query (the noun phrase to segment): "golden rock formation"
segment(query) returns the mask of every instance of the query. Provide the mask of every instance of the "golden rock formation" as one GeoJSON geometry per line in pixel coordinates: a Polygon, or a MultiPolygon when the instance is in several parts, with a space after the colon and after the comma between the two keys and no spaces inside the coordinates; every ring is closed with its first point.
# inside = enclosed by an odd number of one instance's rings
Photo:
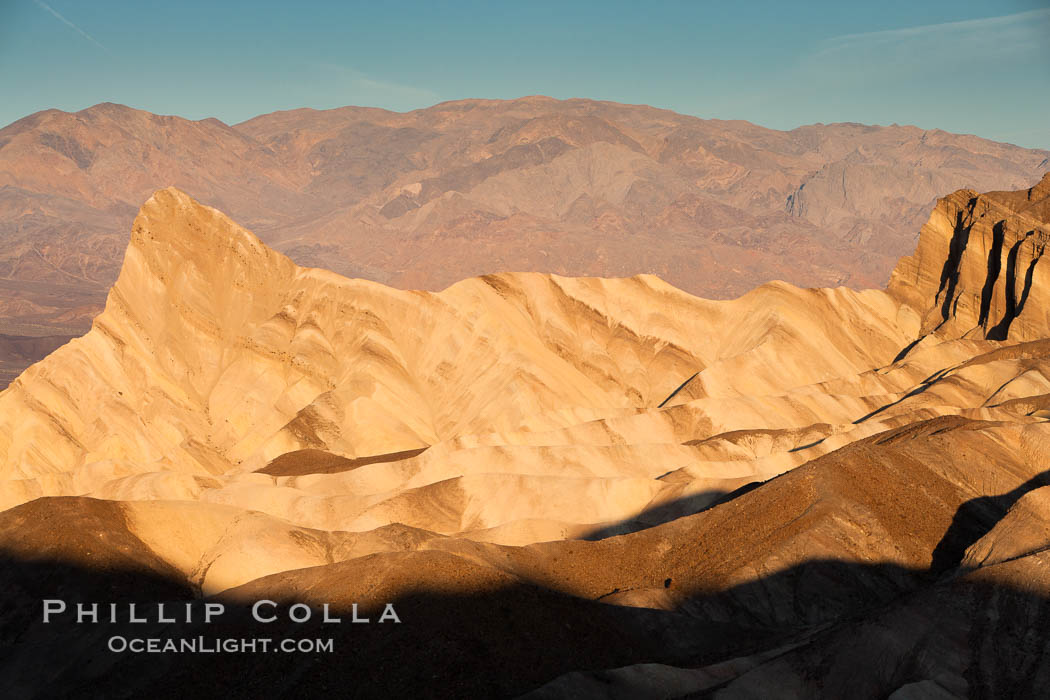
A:
{"type": "MultiPolygon", "coordinates": [[[[263,597],[350,609],[357,600],[398,601],[416,623],[379,637],[342,636],[354,658],[304,677],[252,657],[163,671],[194,688],[235,669],[249,678],[241,692],[317,690],[360,669],[399,663],[396,691],[417,694],[442,677],[449,695],[557,697],[601,693],[611,684],[627,697],[652,687],[756,697],[789,687],[790,695],[1007,694],[1041,687],[1046,641],[1018,640],[1015,626],[1037,629],[1049,596],[1050,339],[1042,251],[1050,220],[1049,177],[1027,191],[979,195],[963,190],[940,200],[913,254],[899,263],[888,290],[801,289],[776,281],[731,301],[700,300],[650,275],[614,280],[511,272],[465,280],[439,292],[403,291],[296,265],[221,214],[171,187],[153,195],[137,217],[121,273],[91,331],[29,368],[0,395],[0,551],[11,562],[0,581],[26,600],[51,581],[80,576],[82,590],[140,590],[177,599],[205,596],[236,607],[263,597]],[[413,656],[420,634],[453,640],[434,656],[413,656]],[[446,630],[443,621],[473,612],[480,620],[446,630]]],[[[143,673],[140,660],[110,656],[96,669],[120,670],[141,692],[156,690],[156,672],[143,673]]],[[[46,640],[44,632],[18,617],[27,640],[46,640]]],[[[33,647],[22,645],[7,658],[13,669],[33,647]]]]}
{"type": "MultiPolygon", "coordinates": [[[[625,519],[673,499],[719,493],[783,472],[814,456],[915,416],[990,410],[983,394],[988,365],[957,362],[991,348],[999,328],[1012,340],[1039,336],[1040,291],[1028,304],[1037,268],[1045,180],[1022,200],[999,192],[975,198],[958,192],[942,200],[923,232],[916,255],[900,262],[889,291],[805,290],[773,282],[732,301],[709,301],[690,296],[653,277],[593,279],[517,273],[468,279],[438,293],[403,291],[297,266],[222,215],[172,188],[155,193],[137,217],[121,274],[92,330],[29,370],[0,396],[0,457],[3,501],[8,507],[40,495],[89,495],[121,499],[191,499],[257,509],[308,528],[362,531],[396,522],[448,534],[474,532],[478,538],[517,543],[554,538],[625,519]],[[356,458],[404,452],[403,457],[322,473],[320,467],[272,477],[263,468],[280,455],[310,449],[356,458]],[[995,274],[984,249],[1003,259],[1003,274],[995,274]],[[981,322],[975,289],[983,289],[987,313],[981,322]]],[[[1000,402],[1043,387],[1045,379],[1017,371],[1017,360],[996,367],[1000,402]]]]}
{"type": "Polygon", "coordinates": [[[1050,237],[1050,178],[1050,172],[1038,184],[1024,191],[980,194],[963,189],[939,201],[929,221],[923,228],[916,254],[901,260],[894,272],[889,287],[890,292],[915,309],[925,310],[922,328],[923,334],[936,332],[943,336],[982,337],[995,340],[1033,340],[1050,336],[1047,313],[1047,266],[1039,264],[1050,237]]]}

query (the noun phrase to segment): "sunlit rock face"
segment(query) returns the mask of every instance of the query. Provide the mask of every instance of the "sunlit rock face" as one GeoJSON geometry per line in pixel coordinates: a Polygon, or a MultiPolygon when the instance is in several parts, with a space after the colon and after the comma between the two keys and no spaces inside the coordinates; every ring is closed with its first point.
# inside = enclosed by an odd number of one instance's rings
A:
{"type": "Polygon", "coordinates": [[[1032,340],[1048,336],[1046,264],[1040,262],[1050,238],[1050,180],[1049,175],[1031,188],[1017,192],[994,192],[981,194],[964,189],[940,200],[927,224],[923,227],[915,254],[902,260],[894,271],[889,290],[915,308],[926,309],[922,332],[1000,340],[1032,340]]]}
{"type": "MultiPolygon", "coordinates": [[[[584,279],[537,273],[501,273],[466,279],[438,292],[408,291],[298,266],[220,213],[172,187],[154,193],[136,217],[120,274],[91,330],[29,368],[0,395],[0,579],[11,603],[0,616],[0,668],[22,687],[69,695],[91,680],[98,696],[206,688],[236,672],[246,694],[314,691],[352,680],[363,695],[403,693],[493,697],[720,692],[732,696],[887,697],[893,694],[1032,695],[1046,679],[1046,626],[1034,624],[1048,604],[1050,347],[1042,249],[1050,218],[1046,178],[1032,189],[984,194],[958,191],[938,201],[912,256],[901,259],[886,290],[802,289],[776,281],[729,301],[701,300],[652,275],[584,279]],[[248,621],[236,634],[255,635],[248,613],[253,601],[302,602],[349,616],[394,605],[404,623],[382,631],[334,631],[342,653],[301,662],[247,655],[179,664],[172,658],[103,654],[109,626],[53,632],[29,614],[53,588],[83,597],[222,601],[248,621]],[[64,660],[44,673],[31,660],[42,649],[64,660]],[[445,645],[421,655],[419,639],[439,639],[445,645]]],[[[281,622],[268,633],[295,634],[281,622]]]]}

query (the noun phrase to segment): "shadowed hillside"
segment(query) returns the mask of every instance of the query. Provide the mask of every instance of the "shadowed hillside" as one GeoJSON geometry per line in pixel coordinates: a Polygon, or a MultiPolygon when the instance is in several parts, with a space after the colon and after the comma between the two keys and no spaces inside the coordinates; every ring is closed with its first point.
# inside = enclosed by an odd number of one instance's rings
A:
{"type": "MultiPolygon", "coordinates": [[[[74,625],[70,616],[42,625],[40,595],[75,601],[169,602],[193,599],[194,589],[132,533],[124,506],[87,499],[42,499],[0,514],[6,613],[0,626],[0,663],[16,696],[41,694],[98,697],[204,695],[225,678],[242,679],[222,692],[226,697],[287,697],[352,688],[356,696],[495,697],[620,697],[887,697],[895,691],[989,698],[1032,696],[1046,681],[1046,544],[943,567],[938,555],[960,530],[982,533],[966,550],[1018,545],[998,533],[1028,500],[1044,504],[1028,514],[1028,526],[1050,523],[1039,475],[1005,496],[984,497],[978,510],[953,481],[951,457],[987,440],[993,427],[940,419],[845,448],[703,513],[604,542],[554,542],[522,549],[485,547],[458,539],[437,538],[421,550],[378,553],[259,579],[215,597],[229,608],[217,623],[202,624],[202,600],[195,604],[196,623],[74,625]],[[281,638],[333,640],[333,653],[153,655],[105,652],[111,635],[166,639],[281,638]],[[251,618],[249,605],[262,597],[282,604],[328,605],[341,624],[261,622],[251,618]],[[377,623],[385,603],[393,604],[401,623],[377,623]],[[351,603],[373,624],[353,625],[351,603]],[[44,666],[32,660],[39,655],[65,660],[44,666]],[[754,562],[727,575],[732,560],[754,562]],[[865,540],[863,530],[886,527],[865,540]]],[[[967,490],[994,476],[999,468],[983,459],[983,476],[971,473],[967,490]]]]}

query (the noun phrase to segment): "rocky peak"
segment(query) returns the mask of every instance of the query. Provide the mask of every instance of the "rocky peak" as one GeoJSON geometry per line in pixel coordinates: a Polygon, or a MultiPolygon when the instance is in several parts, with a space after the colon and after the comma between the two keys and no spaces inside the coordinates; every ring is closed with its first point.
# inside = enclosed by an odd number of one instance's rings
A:
{"type": "Polygon", "coordinates": [[[111,292],[102,321],[112,318],[118,307],[148,329],[160,333],[164,326],[170,327],[174,317],[228,330],[237,328],[256,305],[258,296],[271,296],[294,272],[295,266],[289,259],[267,247],[255,236],[217,210],[200,204],[178,189],[170,187],[156,192],[143,206],[133,225],[131,239],[118,279],[111,292]]]}
{"type": "Polygon", "coordinates": [[[1050,239],[1050,172],[1038,184],[1026,190],[980,194],[965,188],[939,200],[928,222],[922,227],[916,253],[900,260],[891,277],[889,292],[923,315],[922,334],[1023,341],[1050,335],[1050,294],[1045,279],[1049,265],[1040,263],[1050,239]]]}

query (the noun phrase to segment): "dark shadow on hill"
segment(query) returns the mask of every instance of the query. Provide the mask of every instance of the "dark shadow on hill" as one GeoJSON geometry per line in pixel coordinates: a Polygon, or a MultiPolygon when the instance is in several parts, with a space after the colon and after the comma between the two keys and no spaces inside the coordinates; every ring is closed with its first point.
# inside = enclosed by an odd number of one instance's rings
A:
{"type": "Polygon", "coordinates": [[[349,471],[372,464],[402,461],[419,455],[429,448],[423,447],[409,450],[353,458],[349,458],[319,449],[302,449],[283,454],[270,461],[265,467],[255,470],[259,473],[275,476],[301,476],[311,474],[331,474],[349,471]]]}
{"type": "Polygon", "coordinates": [[[1021,248],[1036,232],[1032,230],[1027,232],[1024,237],[1014,243],[1007,254],[1007,266],[1005,282],[1005,310],[999,323],[988,331],[987,338],[994,340],[1004,340],[1008,338],[1010,328],[1013,322],[1023,311],[1032,287],[1034,271],[1035,267],[1042,255],[1042,249],[1035,249],[1025,272],[1021,296],[1017,295],[1017,268],[1018,256],[1021,248]]]}
{"type": "Polygon", "coordinates": [[[1036,489],[1050,484],[1050,469],[1036,475],[1012,490],[998,495],[977,497],[962,504],[956,512],[949,528],[934,550],[932,555],[931,572],[942,573],[958,566],[969,547],[990,532],[1014,505],[1026,494],[1036,489]]]}
{"type": "MultiPolygon", "coordinates": [[[[902,686],[952,672],[965,673],[974,697],[1036,696],[1050,678],[1050,604],[1047,599],[1008,585],[962,579],[937,582],[928,572],[895,566],[815,560],[724,590],[687,593],[671,611],[625,607],[570,596],[525,583],[460,595],[418,590],[392,601],[362,600],[358,615],[372,622],[353,625],[348,607],[330,610],[340,624],[321,623],[320,601],[340,593],[338,577],[307,593],[315,611],[309,623],[293,624],[284,617],[297,598],[274,595],[280,620],[265,625],[252,619],[250,605],[225,601],[226,611],[210,624],[201,623],[204,601],[190,602],[194,622],[181,620],[192,592],[174,580],[117,570],[98,571],[54,561],[28,561],[0,556],[4,595],[0,623],[0,672],[5,681],[5,697],[177,698],[372,697],[509,698],[530,691],[571,672],[591,673],[644,662],[694,668],[781,648],[778,662],[798,675],[801,694],[808,697],[885,697],[902,686]],[[114,637],[219,645],[221,640],[332,640],[332,651],[304,652],[136,653],[106,649],[114,637]],[[76,602],[137,602],[148,623],[75,624],[71,612],[43,625],[41,600],[62,598],[73,611],[76,602]],[[178,623],[157,623],[153,604],[165,601],[178,623]],[[383,603],[392,603],[401,622],[377,623],[383,603]],[[953,643],[965,659],[944,652],[953,643]]],[[[710,692],[726,682],[725,678],[701,691],[710,692]]]]}
{"type": "MultiPolygon", "coordinates": [[[[885,563],[815,559],[780,568],[776,559],[756,563],[753,579],[721,584],[707,574],[704,558],[690,570],[637,569],[645,553],[616,562],[588,559],[592,592],[581,598],[528,581],[528,569],[514,577],[477,575],[486,568],[450,552],[429,549],[412,557],[440,557],[453,568],[440,580],[456,582],[452,589],[427,590],[429,578],[413,581],[413,568],[398,571],[396,555],[381,555],[269,577],[243,587],[240,598],[223,594],[224,613],[206,625],[205,605],[174,571],[125,529],[120,507],[112,502],[67,498],[42,499],[6,512],[0,544],[0,672],[6,697],[294,698],[313,697],[511,698],[536,690],[536,697],[610,697],[613,669],[646,663],[691,670],[723,663],[717,673],[690,675],[692,686],[680,695],[706,697],[723,688],[733,695],[767,696],[769,688],[790,688],[793,697],[884,698],[912,684],[948,683],[955,693],[979,698],[1038,697],[1050,683],[1050,580],[1044,560],[1019,560],[978,570],[960,568],[958,559],[968,543],[988,532],[1024,494],[1048,482],[1049,470],[1007,493],[964,502],[931,555],[930,568],[911,568],[885,563]],[[356,615],[371,622],[357,625],[346,593],[349,577],[372,566],[381,580],[409,580],[392,599],[360,598],[356,615]],[[170,643],[179,651],[152,654],[108,649],[112,640],[155,640],[159,649],[170,643]],[[251,602],[266,596],[276,602],[276,622],[253,620],[251,602]],[[76,603],[99,603],[99,621],[75,623],[76,603]],[[48,624],[41,621],[45,599],[63,600],[67,609],[48,624]],[[306,623],[289,620],[290,606],[301,601],[314,611],[306,623]],[[283,639],[314,646],[297,654],[272,651],[283,639]],[[378,622],[386,603],[392,604],[400,622],[378,622]],[[326,624],[320,609],[326,601],[342,623],[326,624]],[[147,622],[130,623],[129,602],[147,622]],[[110,602],[118,604],[116,623],[107,622],[110,602]],[[202,645],[209,653],[189,653],[183,645],[202,645]],[[78,562],[35,552],[66,552],[78,562]],[[175,621],[159,621],[158,602],[175,621]],[[217,651],[229,639],[241,651],[217,651]]],[[[732,553],[731,542],[710,542],[712,567],[732,553]]],[[[574,549],[599,545],[569,542],[563,567],[575,567],[574,549]]],[[[634,675],[632,683],[661,684],[663,676],[634,675]]],[[[640,688],[618,687],[619,697],[637,696],[640,688]]]]}
{"type": "Polygon", "coordinates": [[[973,223],[973,215],[977,200],[973,198],[968,201],[968,208],[964,219],[964,212],[960,211],[956,213],[956,220],[947,258],[943,264],[937,297],[941,300],[941,312],[942,322],[948,320],[952,313],[952,303],[954,299],[960,273],[962,256],[967,246],[973,223]]]}
{"type": "Polygon", "coordinates": [[[600,527],[579,537],[581,540],[596,541],[615,536],[637,532],[701,512],[730,501],[760,486],[763,482],[751,482],[729,492],[722,490],[710,490],[678,498],[647,508],[634,517],[600,527]]]}
{"type": "Polygon", "coordinates": [[[894,364],[904,359],[912,349],[914,349],[926,336],[922,335],[911,342],[899,351],[897,355],[893,359],[890,364],[894,364]]]}
{"type": "Polygon", "coordinates": [[[657,408],[662,408],[688,385],[694,378],[698,376],[699,372],[695,372],[677,387],[662,401],[658,404],[657,408]]]}
{"type": "Polygon", "coordinates": [[[945,377],[949,369],[945,369],[938,372],[923,381],[916,387],[907,392],[901,397],[879,407],[859,418],[853,421],[853,424],[860,424],[896,406],[910,398],[914,397],[923,393],[939,381],[945,377]]]}
{"type": "Polygon", "coordinates": [[[1005,235],[1005,221],[1000,221],[992,226],[993,237],[991,247],[987,254],[987,266],[985,283],[982,290],[978,323],[981,327],[987,327],[990,308],[995,286],[1001,270],[1002,252],[1005,235]]]}

